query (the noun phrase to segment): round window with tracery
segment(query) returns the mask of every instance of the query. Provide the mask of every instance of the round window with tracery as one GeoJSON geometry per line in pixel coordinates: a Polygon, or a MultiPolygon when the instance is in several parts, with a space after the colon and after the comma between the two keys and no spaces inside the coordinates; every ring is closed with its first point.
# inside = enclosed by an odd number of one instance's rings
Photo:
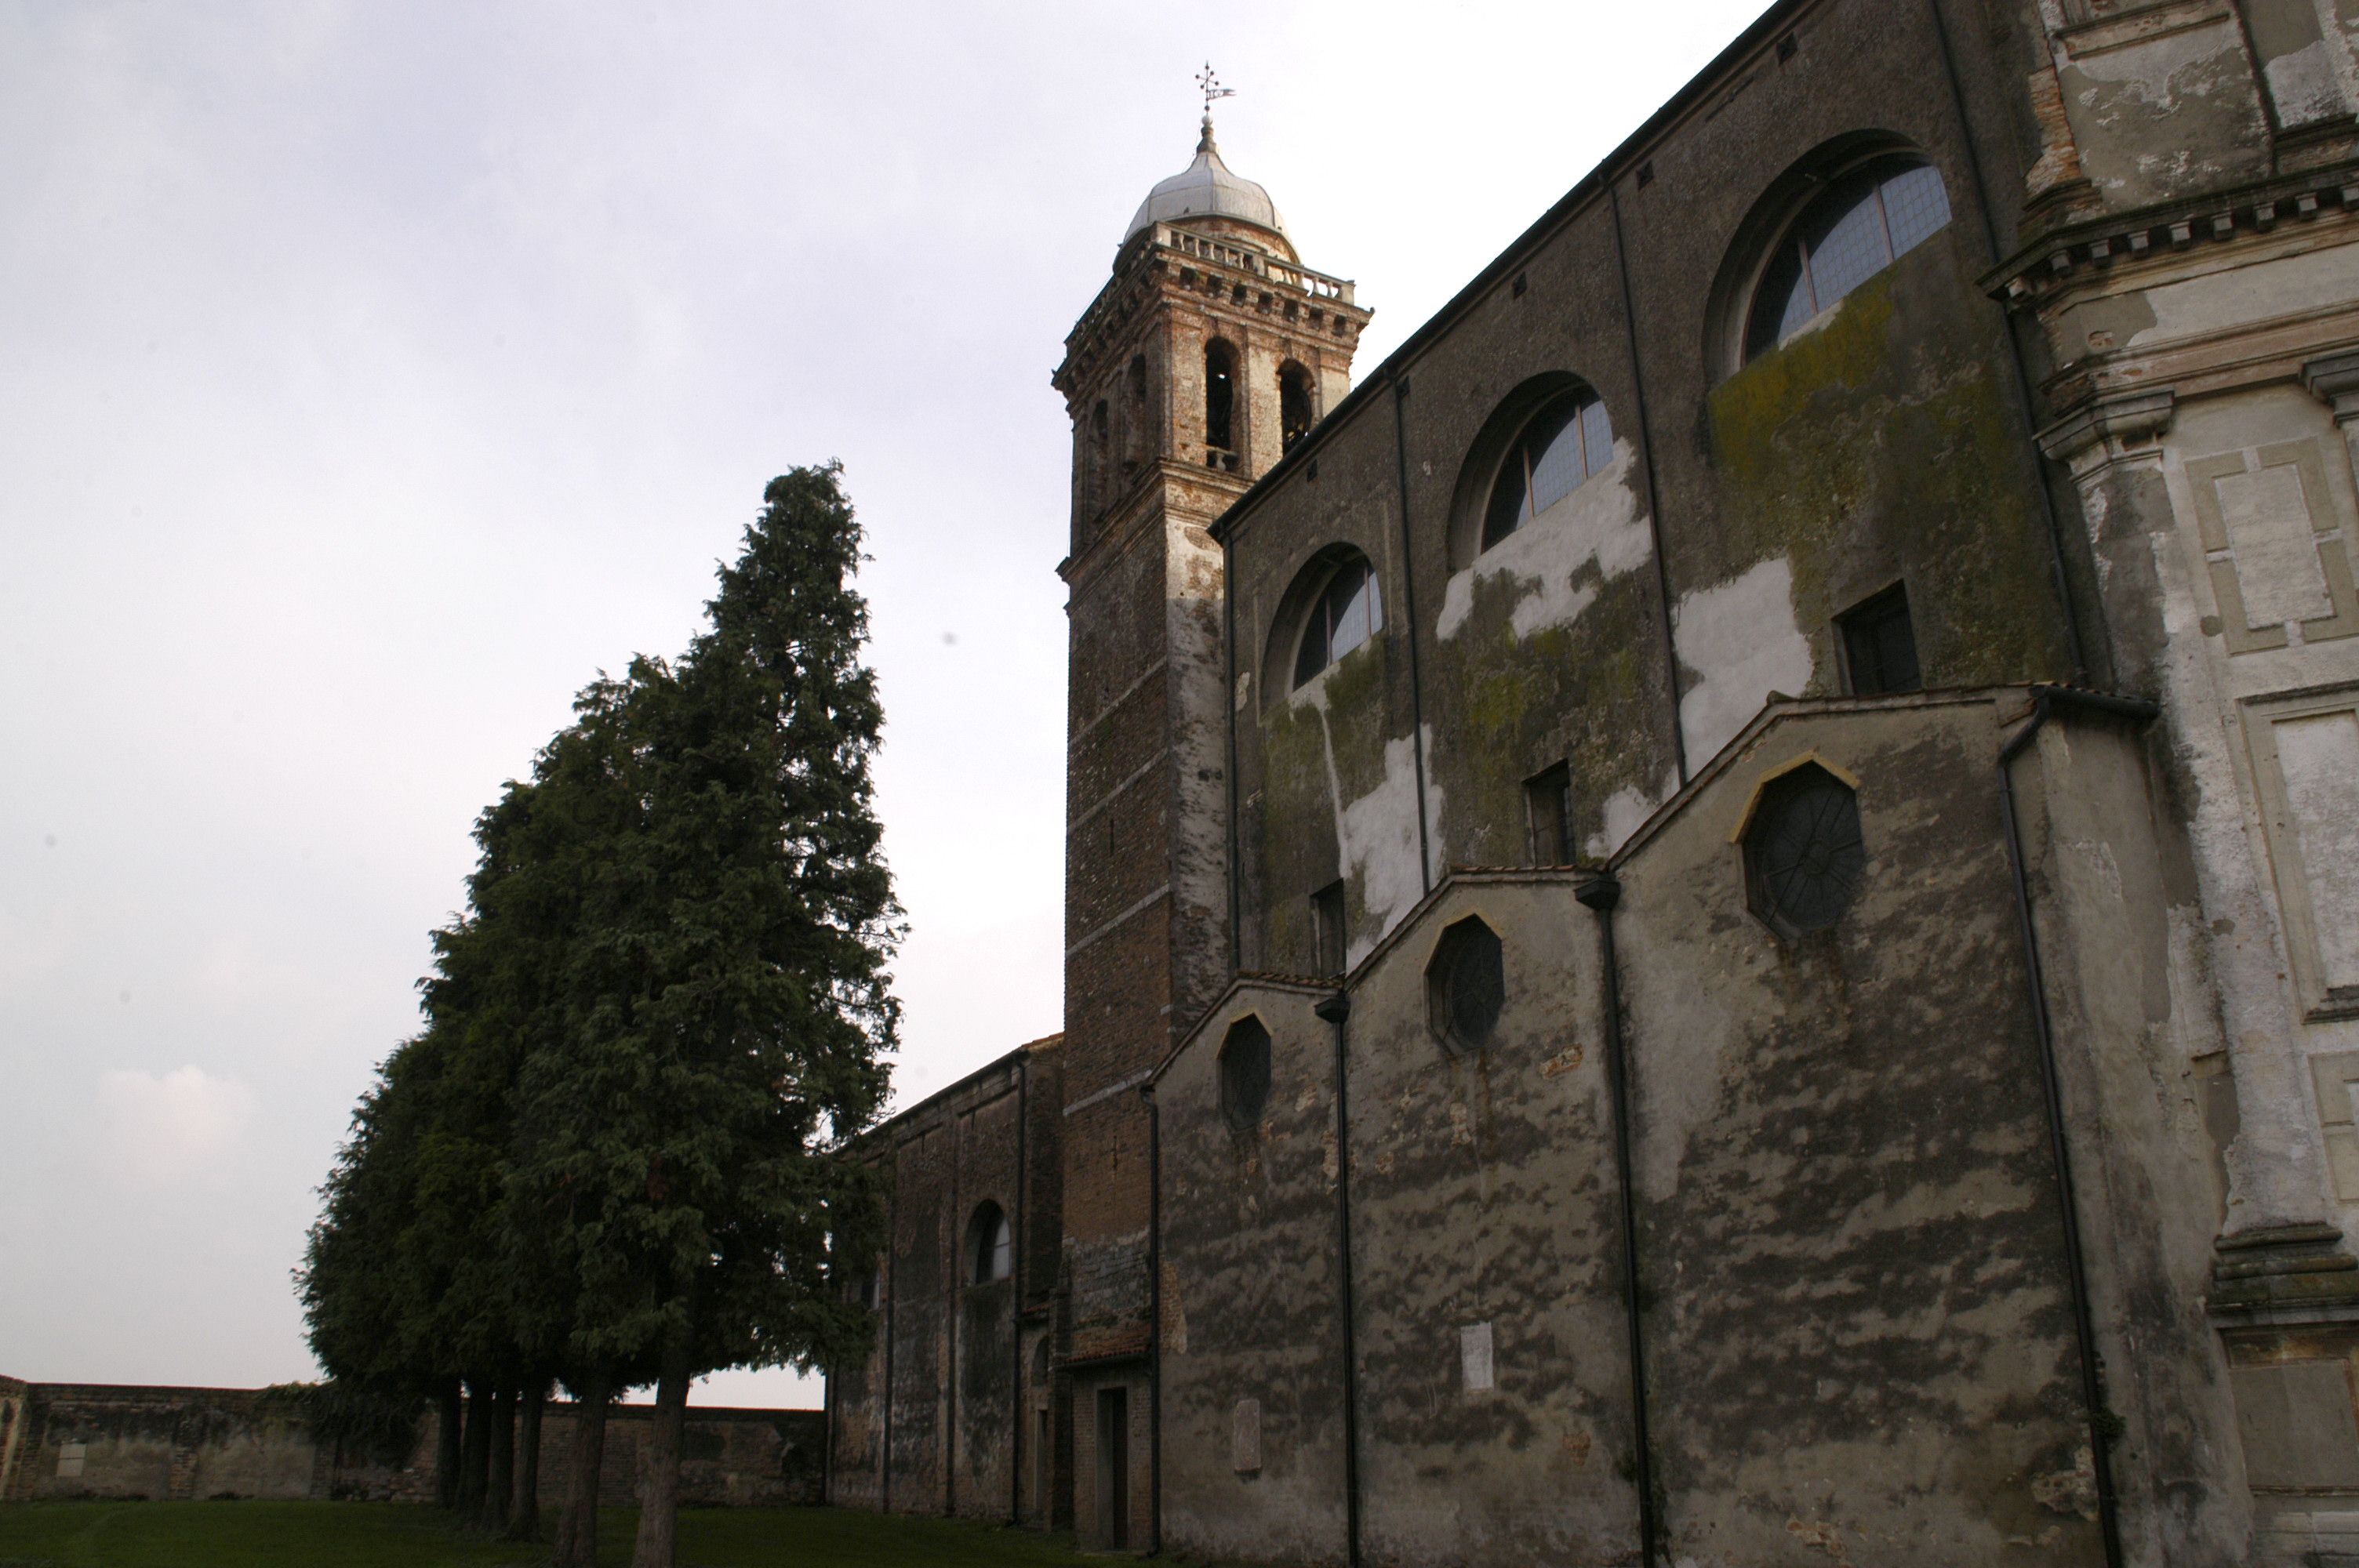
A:
{"type": "Polygon", "coordinates": [[[1806,763],[1771,779],[1764,787],[1744,839],[1750,903],[1755,912],[1782,935],[1793,940],[1832,925],[1849,905],[1866,864],[1856,796],[1851,786],[1817,763],[1806,763]]]}
{"type": "Polygon", "coordinates": [[[1445,930],[1427,970],[1430,1025],[1452,1055],[1473,1054],[1488,1044],[1505,1004],[1504,956],[1499,935],[1479,917],[1468,917],[1445,930]]]}

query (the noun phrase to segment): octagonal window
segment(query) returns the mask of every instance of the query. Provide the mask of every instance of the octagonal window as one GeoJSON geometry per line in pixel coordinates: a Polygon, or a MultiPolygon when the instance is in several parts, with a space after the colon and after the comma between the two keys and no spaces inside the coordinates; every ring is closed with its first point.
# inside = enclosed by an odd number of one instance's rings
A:
{"type": "Polygon", "coordinates": [[[1259,1122],[1266,1108],[1271,1085],[1271,1036],[1258,1017],[1248,1015],[1232,1024],[1223,1041],[1218,1058],[1220,1105],[1224,1120],[1234,1130],[1245,1130],[1259,1122]]]}
{"type": "Polygon", "coordinates": [[[1505,1004],[1503,946],[1497,935],[1480,917],[1469,916],[1446,929],[1427,968],[1430,1021],[1434,1031],[1452,1055],[1479,1052],[1491,1039],[1505,1004]]]}
{"type": "Polygon", "coordinates": [[[1772,778],[1763,786],[1743,839],[1750,905],[1754,912],[1781,935],[1792,940],[1832,925],[1850,904],[1866,863],[1855,793],[1849,784],[1815,762],[1807,762],[1772,778]]]}

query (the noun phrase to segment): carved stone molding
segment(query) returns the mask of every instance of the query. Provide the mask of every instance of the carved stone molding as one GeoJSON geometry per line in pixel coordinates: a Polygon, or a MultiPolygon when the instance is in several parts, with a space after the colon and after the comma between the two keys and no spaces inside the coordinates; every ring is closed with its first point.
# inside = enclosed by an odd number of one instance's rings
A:
{"type": "Polygon", "coordinates": [[[2037,439],[2046,455],[2080,470],[2092,459],[2109,460],[2132,454],[2128,449],[2149,445],[2168,429],[2174,415],[2176,395],[2172,387],[2153,387],[2094,396],[2038,433],[2037,439]]]}
{"type": "Polygon", "coordinates": [[[2305,389],[2332,408],[2338,425],[2347,426],[2359,417],[2359,350],[2316,358],[2302,364],[2299,377],[2305,389]]]}

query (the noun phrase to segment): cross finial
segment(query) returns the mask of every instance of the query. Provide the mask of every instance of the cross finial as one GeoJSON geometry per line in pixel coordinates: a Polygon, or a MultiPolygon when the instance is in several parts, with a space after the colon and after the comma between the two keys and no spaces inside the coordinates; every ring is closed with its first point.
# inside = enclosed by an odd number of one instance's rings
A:
{"type": "Polygon", "coordinates": [[[1218,155],[1213,136],[1211,109],[1215,100],[1235,95],[1235,90],[1221,86],[1212,65],[1207,61],[1202,71],[1195,79],[1203,95],[1204,112],[1200,140],[1197,150],[1199,154],[1212,153],[1218,155]]]}
{"type": "Polygon", "coordinates": [[[1212,104],[1216,100],[1235,95],[1235,90],[1221,86],[1212,65],[1207,60],[1202,70],[1194,78],[1203,96],[1205,113],[1208,118],[1212,104]]]}

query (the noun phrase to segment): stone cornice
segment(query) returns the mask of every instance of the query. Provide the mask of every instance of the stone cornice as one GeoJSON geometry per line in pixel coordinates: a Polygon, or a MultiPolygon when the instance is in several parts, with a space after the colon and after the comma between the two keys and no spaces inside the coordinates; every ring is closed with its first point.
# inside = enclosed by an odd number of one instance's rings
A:
{"type": "Polygon", "coordinates": [[[2171,387],[2149,387],[2093,396],[2035,436],[2046,456],[2073,465],[2102,443],[2110,454],[2156,440],[2169,426],[2175,412],[2176,394],[2171,387]]]}
{"type": "Polygon", "coordinates": [[[2348,162],[2210,191],[2175,201],[2099,214],[2059,226],[2027,241],[2017,251],[1977,281],[1988,295],[2013,308],[2031,308],[2120,261],[2138,259],[2267,233],[2283,224],[2359,213],[2359,166],[2348,162]]]}

